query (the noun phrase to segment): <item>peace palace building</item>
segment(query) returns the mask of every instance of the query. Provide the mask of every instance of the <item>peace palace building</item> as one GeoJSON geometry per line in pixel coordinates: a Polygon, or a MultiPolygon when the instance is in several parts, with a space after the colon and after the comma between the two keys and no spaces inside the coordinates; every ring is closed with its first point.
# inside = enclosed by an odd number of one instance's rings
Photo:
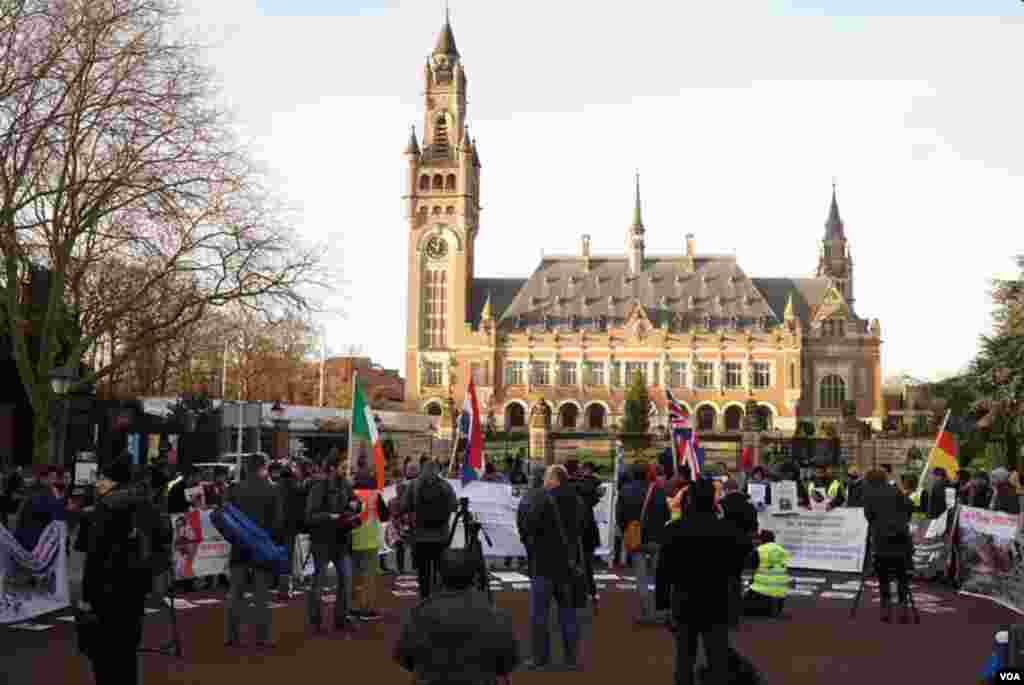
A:
{"type": "Polygon", "coordinates": [[[735,257],[700,253],[693,236],[687,235],[685,249],[673,257],[646,255],[639,187],[620,256],[592,256],[589,235],[581,238],[577,255],[543,257],[533,274],[524,279],[480,278],[475,271],[480,205],[480,157],[466,123],[467,79],[450,24],[446,22],[424,69],[425,107],[422,146],[413,130],[406,148],[409,275],[407,330],[407,399],[427,413],[440,414],[450,397],[460,409],[471,376],[475,381],[483,415],[492,415],[497,427],[522,428],[541,397],[549,404],[555,428],[594,430],[611,427],[622,418],[625,389],[636,373],[643,374],[658,414],[651,423],[666,422],[665,387],[689,410],[700,431],[739,431],[749,402],[774,429],[793,430],[798,420],[837,421],[851,399],[859,418],[881,428],[880,325],[856,314],[852,260],[834,190],[814,277],[753,278],[744,273],[735,257]]]}

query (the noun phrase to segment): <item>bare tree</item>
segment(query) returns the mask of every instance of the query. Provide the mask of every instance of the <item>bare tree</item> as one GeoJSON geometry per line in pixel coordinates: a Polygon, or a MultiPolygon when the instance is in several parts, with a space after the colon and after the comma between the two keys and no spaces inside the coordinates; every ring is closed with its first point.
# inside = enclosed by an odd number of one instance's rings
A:
{"type": "Polygon", "coordinates": [[[318,250],[300,244],[231,128],[231,120],[217,104],[212,75],[199,59],[197,47],[173,32],[179,13],[172,0],[6,0],[0,19],[0,252],[3,258],[4,306],[19,372],[34,409],[37,459],[45,454],[50,393],[47,375],[54,366],[79,360],[102,340],[114,342],[104,365],[88,373],[93,382],[142,357],[145,351],[178,337],[212,308],[232,302],[267,313],[310,308],[306,286],[325,283],[318,250]],[[24,281],[32,264],[43,266],[52,273],[45,314],[30,332],[40,347],[30,354],[29,333],[21,318],[24,281]],[[78,320],[81,334],[70,350],[58,350],[57,333],[68,313],[78,320]]]}

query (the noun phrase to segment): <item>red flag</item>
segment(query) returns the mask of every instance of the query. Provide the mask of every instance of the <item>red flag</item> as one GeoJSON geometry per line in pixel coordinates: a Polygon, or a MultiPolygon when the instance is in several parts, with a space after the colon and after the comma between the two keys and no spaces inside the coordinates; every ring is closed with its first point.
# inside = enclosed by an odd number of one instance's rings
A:
{"type": "Polygon", "coordinates": [[[743,471],[750,471],[753,467],[753,451],[751,447],[744,447],[741,451],[740,469],[743,471]]]}

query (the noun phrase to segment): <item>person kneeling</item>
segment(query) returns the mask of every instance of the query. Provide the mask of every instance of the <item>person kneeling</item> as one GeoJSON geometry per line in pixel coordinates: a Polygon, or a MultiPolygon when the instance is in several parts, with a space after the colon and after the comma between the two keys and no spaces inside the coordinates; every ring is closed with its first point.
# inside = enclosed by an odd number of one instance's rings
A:
{"type": "Polygon", "coordinates": [[[441,555],[439,567],[443,589],[418,604],[404,620],[399,639],[394,651],[394,658],[402,668],[415,674],[415,682],[423,685],[460,682],[488,685],[508,682],[509,675],[520,663],[520,653],[510,617],[492,607],[486,595],[473,587],[479,563],[462,549],[447,549],[441,555]]]}
{"type": "Polygon", "coordinates": [[[787,569],[792,555],[776,542],[774,534],[770,531],[762,531],[761,536],[762,544],[758,546],[754,553],[755,561],[755,570],[752,583],[744,597],[744,614],[750,616],[779,616],[782,612],[790,579],[787,569]]]}

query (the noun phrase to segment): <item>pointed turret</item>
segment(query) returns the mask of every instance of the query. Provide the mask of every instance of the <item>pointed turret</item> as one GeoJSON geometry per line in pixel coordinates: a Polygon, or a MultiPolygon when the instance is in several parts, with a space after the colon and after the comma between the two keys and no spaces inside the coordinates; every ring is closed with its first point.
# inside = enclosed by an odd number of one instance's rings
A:
{"type": "Polygon", "coordinates": [[[477,142],[474,137],[472,141],[473,161],[473,166],[480,169],[481,165],[480,159],[478,153],[478,147],[477,142]]]}
{"type": "Polygon", "coordinates": [[[795,319],[795,311],[792,291],[788,297],[784,312],[784,321],[791,321],[795,319]]]}
{"type": "Polygon", "coordinates": [[[445,55],[453,62],[457,60],[459,56],[452,28],[450,23],[450,19],[446,9],[445,23],[437,39],[432,55],[445,55]]]}
{"type": "Polygon", "coordinates": [[[832,192],[831,203],[827,220],[825,224],[825,241],[831,241],[846,240],[844,226],[840,214],[837,201],[835,184],[832,185],[832,192]]]}
{"type": "Polygon", "coordinates": [[[421,151],[418,142],[415,129],[415,126],[411,126],[410,135],[408,143],[404,151],[404,155],[419,156],[421,151]]]}
{"type": "Polygon", "coordinates": [[[488,292],[487,297],[482,310],[481,315],[481,320],[485,322],[493,321],[493,316],[491,299],[491,295],[489,291],[488,292]]]}

